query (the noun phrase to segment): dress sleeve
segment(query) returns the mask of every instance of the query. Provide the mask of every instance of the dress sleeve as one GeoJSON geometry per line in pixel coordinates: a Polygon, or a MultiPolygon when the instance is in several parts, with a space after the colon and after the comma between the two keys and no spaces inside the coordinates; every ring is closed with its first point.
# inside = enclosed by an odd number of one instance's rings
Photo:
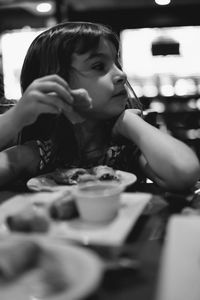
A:
{"type": "Polygon", "coordinates": [[[133,173],[136,175],[139,181],[143,181],[145,177],[141,169],[139,162],[139,158],[141,154],[141,152],[137,146],[131,143],[127,143],[126,145],[116,146],[114,146],[110,147],[106,154],[106,159],[103,163],[109,166],[110,166],[115,169],[133,173]]]}

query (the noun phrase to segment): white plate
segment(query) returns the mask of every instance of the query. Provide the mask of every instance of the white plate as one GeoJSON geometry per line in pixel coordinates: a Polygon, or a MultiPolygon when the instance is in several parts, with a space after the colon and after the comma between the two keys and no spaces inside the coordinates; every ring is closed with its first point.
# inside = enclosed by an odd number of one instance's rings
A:
{"type": "Polygon", "coordinates": [[[123,193],[121,199],[121,205],[118,213],[116,217],[110,222],[106,224],[99,224],[87,223],[78,218],[70,221],[64,222],[54,223],[51,229],[51,235],[58,237],[75,240],[85,244],[93,243],[91,244],[111,245],[115,246],[123,244],[131,229],[132,229],[138,218],[151,198],[151,194],[143,193],[123,193]]]}
{"type": "MultiPolygon", "coordinates": [[[[44,292],[45,288],[45,281],[41,281],[41,268],[40,264],[36,269],[27,272],[15,280],[3,287],[0,286],[0,300],[12,300],[16,299],[25,300],[29,299],[34,300],[41,300],[45,299],[52,300],[78,300],[88,296],[99,286],[103,272],[103,264],[97,256],[92,251],[62,242],[56,241],[42,237],[34,238],[42,247],[43,250],[41,259],[46,259],[48,257],[47,253],[50,253],[56,256],[56,262],[62,270],[61,274],[64,278],[64,283],[66,279],[66,287],[62,292],[51,295],[47,297],[41,296],[44,292]]],[[[21,236],[17,237],[18,238],[22,238],[21,236]]]]}
{"type": "MultiPolygon", "coordinates": [[[[48,234],[54,237],[74,240],[79,241],[85,244],[89,243],[111,245],[118,245],[123,244],[128,234],[133,227],[139,217],[150,200],[153,195],[146,193],[122,193],[120,209],[116,217],[110,222],[106,224],[100,224],[96,225],[87,223],[78,218],[68,221],[56,222],[52,221],[48,234]]],[[[35,203],[40,203],[48,206],[53,201],[65,194],[64,190],[54,192],[40,192],[31,194],[19,195],[9,199],[0,206],[0,233],[7,235],[9,232],[5,224],[5,219],[6,217],[23,209],[23,207],[35,203]]]]}
{"type": "Polygon", "coordinates": [[[116,175],[119,176],[120,180],[120,183],[126,187],[130,186],[131,185],[137,181],[137,179],[136,175],[132,173],[119,170],[116,170],[116,175]]]}
{"type": "MultiPolygon", "coordinates": [[[[30,190],[35,191],[45,191],[54,190],[52,191],[59,190],[73,190],[75,186],[73,184],[72,186],[66,185],[58,185],[53,179],[49,178],[48,177],[48,173],[46,177],[45,174],[37,177],[32,178],[27,182],[27,186],[30,190]]],[[[116,173],[117,177],[118,175],[120,179],[120,184],[122,184],[125,188],[131,185],[136,182],[137,178],[136,175],[128,172],[117,170],[116,173]]]]}

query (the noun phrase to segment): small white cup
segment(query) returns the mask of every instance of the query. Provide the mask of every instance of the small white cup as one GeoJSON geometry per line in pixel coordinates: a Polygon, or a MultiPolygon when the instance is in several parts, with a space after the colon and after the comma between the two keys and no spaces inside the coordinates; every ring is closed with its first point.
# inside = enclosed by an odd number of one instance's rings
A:
{"type": "Polygon", "coordinates": [[[83,184],[79,184],[75,192],[75,199],[78,211],[81,217],[84,221],[90,222],[94,222],[99,223],[112,221],[111,220],[117,215],[120,204],[120,197],[123,190],[123,186],[117,183],[113,182],[90,182],[83,184]]]}

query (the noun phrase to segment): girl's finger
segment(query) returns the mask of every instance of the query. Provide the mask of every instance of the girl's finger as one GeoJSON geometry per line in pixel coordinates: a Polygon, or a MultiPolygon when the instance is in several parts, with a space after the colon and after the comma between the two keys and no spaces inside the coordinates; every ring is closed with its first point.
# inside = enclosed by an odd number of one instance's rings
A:
{"type": "MultiPolygon", "coordinates": [[[[86,119],[79,115],[79,113],[74,110],[72,106],[66,103],[64,104],[66,105],[62,106],[62,101],[55,95],[50,95],[51,99],[49,102],[48,96],[45,96],[46,99],[43,98],[42,102],[40,103],[48,103],[49,106],[54,106],[56,102],[56,106],[57,112],[59,114],[63,113],[64,116],[73,124],[80,123],[84,121],[86,119]],[[60,100],[61,102],[59,102],[60,100]]],[[[47,110],[46,112],[48,112],[47,110]]]]}
{"type": "MultiPolygon", "coordinates": [[[[20,100],[19,104],[21,103],[20,108],[21,106],[21,111],[25,110],[26,111],[33,111],[31,112],[37,111],[39,115],[41,103],[47,106],[52,107],[57,111],[63,111],[68,110],[68,104],[65,102],[59,97],[55,93],[45,94],[37,90],[38,91],[33,91],[29,93],[29,100],[21,100],[23,101],[20,100]]],[[[19,107],[19,105],[15,107],[19,107]]],[[[51,108],[48,109],[51,110],[51,108]]]]}
{"type": "Polygon", "coordinates": [[[49,95],[41,94],[39,101],[41,103],[45,104],[45,105],[54,107],[58,112],[64,112],[68,113],[72,110],[72,106],[68,104],[69,103],[63,101],[54,93],[52,94],[47,94],[49,95]]]}
{"type": "Polygon", "coordinates": [[[53,81],[54,81],[61,85],[65,88],[69,90],[70,91],[69,85],[68,84],[63,78],[56,74],[54,74],[50,75],[44,76],[35,80],[37,82],[53,81]]]}
{"type": "Polygon", "coordinates": [[[38,84],[37,88],[40,92],[48,94],[52,93],[57,94],[57,96],[61,98],[63,101],[68,103],[71,104],[73,103],[73,98],[70,92],[65,88],[61,85],[55,82],[47,81],[44,82],[39,84],[38,84]]]}

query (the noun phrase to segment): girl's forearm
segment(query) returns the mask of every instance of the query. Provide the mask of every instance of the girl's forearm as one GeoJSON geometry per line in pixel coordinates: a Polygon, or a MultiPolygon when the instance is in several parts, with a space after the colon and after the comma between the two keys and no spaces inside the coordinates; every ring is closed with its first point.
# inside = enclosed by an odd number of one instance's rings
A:
{"type": "Polygon", "coordinates": [[[33,142],[29,142],[29,144],[23,145],[14,146],[5,150],[5,151],[0,152],[0,186],[4,186],[4,185],[12,182],[21,178],[24,178],[36,175],[37,173],[38,168],[40,160],[40,157],[39,152],[36,145],[34,141],[33,142]]]}
{"type": "Polygon", "coordinates": [[[135,114],[128,113],[124,115],[122,130],[123,134],[140,148],[146,160],[148,166],[146,167],[151,169],[153,174],[157,177],[157,181],[162,183],[168,187],[177,187],[185,185],[185,187],[190,186],[199,178],[200,172],[198,159],[193,151],[187,145],[180,141],[152,126],[143,120],[142,118],[135,114]]]}
{"type": "Polygon", "coordinates": [[[5,113],[0,115],[0,151],[6,148],[12,141],[16,139],[17,141],[17,136],[21,128],[20,124],[15,121],[14,110],[14,108],[12,108],[6,112],[5,113]]]}

